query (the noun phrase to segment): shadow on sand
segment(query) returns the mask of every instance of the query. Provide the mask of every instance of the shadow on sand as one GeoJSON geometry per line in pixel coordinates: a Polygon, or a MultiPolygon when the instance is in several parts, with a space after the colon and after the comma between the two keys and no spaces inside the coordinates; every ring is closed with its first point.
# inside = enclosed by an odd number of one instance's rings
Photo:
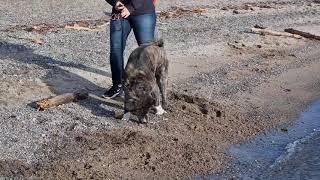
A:
{"type": "Polygon", "coordinates": [[[74,92],[80,89],[86,90],[95,96],[89,96],[88,100],[77,102],[82,106],[90,110],[95,116],[109,117],[114,113],[101,107],[101,104],[105,104],[108,106],[119,107],[117,104],[109,103],[100,99],[95,97],[99,96],[105,89],[76,74],[66,70],[62,68],[64,67],[73,68],[101,75],[110,77],[111,75],[109,73],[81,64],[70,62],[65,62],[59,61],[50,57],[45,56],[34,53],[34,50],[23,45],[14,44],[6,42],[0,41],[0,59],[8,58],[13,60],[19,63],[32,64],[39,66],[43,69],[48,70],[48,73],[40,79],[51,88],[50,89],[54,94],[58,94],[74,92]]]}

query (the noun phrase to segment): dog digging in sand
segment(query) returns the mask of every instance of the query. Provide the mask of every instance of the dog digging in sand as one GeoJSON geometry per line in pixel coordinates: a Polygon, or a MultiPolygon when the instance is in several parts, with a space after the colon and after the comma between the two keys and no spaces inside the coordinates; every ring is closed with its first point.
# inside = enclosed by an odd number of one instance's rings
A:
{"type": "Polygon", "coordinates": [[[158,115],[162,115],[166,111],[162,108],[165,108],[167,103],[167,94],[166,90],[167,86],[168,70],[168,60],[164,49],[162,40],[158,40],[158,41],[143,45],[134,50],[130,55],[124,72],[124,91],[125,95],[124,106],[124,114],[122,120],[129,120],[131,114],[136,115],[141,123],[145,123],[147,120],[147,115],[150,110],[154,109],[158,115]]]}

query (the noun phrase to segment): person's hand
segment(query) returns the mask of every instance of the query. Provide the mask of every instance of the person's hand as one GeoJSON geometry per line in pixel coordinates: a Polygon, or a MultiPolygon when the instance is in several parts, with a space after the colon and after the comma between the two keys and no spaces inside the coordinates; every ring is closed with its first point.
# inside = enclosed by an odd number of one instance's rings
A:
{"type": "Polygon", "coordinates": [[[121,12],[121,14],[122,18],[126,18],[130,16],[130,13],[128,9],[124,6],[121,12]]]}
{"type": "Polygon", "coordinates": [[[119,1],[117,1],[115,7],[115,8],[117,11],[121,11],[125,8],[123,3],[119,1]]]}

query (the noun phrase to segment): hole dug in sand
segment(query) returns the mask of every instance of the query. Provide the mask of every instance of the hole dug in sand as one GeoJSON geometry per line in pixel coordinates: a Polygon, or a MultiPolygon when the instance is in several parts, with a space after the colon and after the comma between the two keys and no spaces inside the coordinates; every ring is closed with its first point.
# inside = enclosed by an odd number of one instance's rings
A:
{"type": "MultiPolygon", "coordinates": [[[[26,177],[39,177],[45,179],[57,178],[58,179],[74,178],[115,179],[126,177],[137,179],[152,178],[192,177],[195,175],[202,175],[209,174],[220,169],[230,158],[225,153],[225,148],[228,144],[236,142],[256,133],[256,128],[252,128],[246,119],[245,120],[232,104],[225,105],[215,102],[209,102],[201,98],[181,94],[173,93],[170,97],[170,107],[167,114],[165,115],[167,120],[160,120],[156,123],[144,125],[143,126],[131,123],[126,123],[121,127],[115,129],[92,132],[65,132],[69,136],[62,137],[53,135],[49,137],[50,143],[42,146],[36,154],[41,155],[37,164],[37,168],[31,165],[32,171],[21,171],[19,175],[26,177]],[[180,107],[185,107],[184,110],[180,107]]],[[[15,168],[10,168],[5,171],[10,172],[15,168]]]]}
{"type": "Polygon", "coordinates": [[[232,105],[224,106],[214,102],[209,102],[204,99],[181,94],[173,94],[170,98],[171,107],[166,115],[167,120],[163,120],[156,123],[145,126],[141,126],[130,123],[116,129],[92,133],[90,132],[79,134],[76,133],[71,135],[70,140],[62,142],[61,137],[52,137],[52,143],[43,149],[44,157],[48,157],[48,159],[43,159],[39,170],[35,171],[35,175],[44,178],[48,178],[52,177],[59,178],[73,177],[78,178],[113,178],[130,177],[134,178],[159,177],[163,178],[168,177],[190,177],[196,175],[208,174],[222,167],[230,158],[224,153],[226,145],[243,139],[243,136],[248,136],[256,132],[254,128],[249,128],[238,111],[232,109],[232,105]],[[180,107],[185,107],[184,111],[180,107]]]}

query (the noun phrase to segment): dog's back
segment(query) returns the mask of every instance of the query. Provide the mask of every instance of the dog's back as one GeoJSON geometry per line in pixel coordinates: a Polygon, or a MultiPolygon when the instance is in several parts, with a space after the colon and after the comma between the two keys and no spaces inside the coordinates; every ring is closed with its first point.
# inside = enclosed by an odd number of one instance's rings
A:
{"type": "Polygon", "coordinates": [[[130,54],[125,70],[125,77],[135,76],[135,74],[139,71],[143,71],[149,77],[154,77],[156,72],[157,72],[157,69],[162,67],[163,66],[168,66],[168,62],[164,49],[164,44],[162,39],[158,41],[142,45],[137,48],[130,54]]]}

